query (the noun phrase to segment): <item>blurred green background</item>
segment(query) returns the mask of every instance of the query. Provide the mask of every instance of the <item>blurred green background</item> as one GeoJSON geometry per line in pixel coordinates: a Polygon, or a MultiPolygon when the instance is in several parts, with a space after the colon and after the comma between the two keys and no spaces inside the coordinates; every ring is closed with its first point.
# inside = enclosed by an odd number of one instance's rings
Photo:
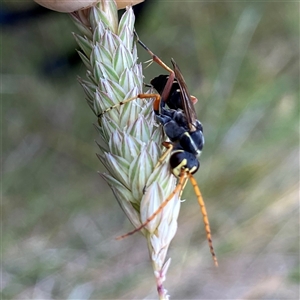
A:
{"type": "MultiPolygon", "coordinates": [[[[189,184],[184,193],[185,202],[181,208],[178,231],[168,252],[172,260],[165,285],[173,299],[299,299],[299,73],[299,3],[267,1],[263,3],[237,2],[190,2],[154,1],[143,13],[137,28],[141,39],[167,63],[172,56],[180,66],[190,90],[199,100],[196,106],[199,118],[203,124],[206,142],[201,159],[201,168],[196,177],[206,202],[212,229],[214,245],[219,261],[219,269],[214,267],[206,241],[200,211],[192,189],[189,184]]],[[[1,50],[2,78],[2,223],[1,241],[2,261],[2,299],[157,299],[156,290],[145,239],[139,233],[122,241],[114,241],[115,237],[132,229],[109,188],[97,173],[105,171],[95,156],[97,134],[92,124],[97,121],[85,101],[84,93],[76,81],[77,76],[86,76],[82,63],[51,75],[44,66],[58,54],[78,49],[71,34],[76,28],[66,14],[52,13],[2,28],[1,50]]],[[[154,64],[145,71],[145,83],[164,71],[154,64]]],[[[140,60],[145,62],[150,57],[139,47],[140,60]]],[[[21,10],[20,4],[8,4],[12,9],[21,10]]]]}

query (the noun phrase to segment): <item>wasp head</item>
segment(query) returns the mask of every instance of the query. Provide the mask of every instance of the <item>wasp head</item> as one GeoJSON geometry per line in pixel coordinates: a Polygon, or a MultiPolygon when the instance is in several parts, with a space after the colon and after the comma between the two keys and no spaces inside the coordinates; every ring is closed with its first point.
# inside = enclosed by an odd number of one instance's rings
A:
{"type": "Polygon", "coordinates": [[[195,155],[186,151],[182,150],[175,150],[171,155],[170,160],[170,164],[172,171],[173,174],[177,177],[179,177],[183,169],[187,172],[192,174],[196,173],[200,166],[200,164],[198,160],[195,155]]]}

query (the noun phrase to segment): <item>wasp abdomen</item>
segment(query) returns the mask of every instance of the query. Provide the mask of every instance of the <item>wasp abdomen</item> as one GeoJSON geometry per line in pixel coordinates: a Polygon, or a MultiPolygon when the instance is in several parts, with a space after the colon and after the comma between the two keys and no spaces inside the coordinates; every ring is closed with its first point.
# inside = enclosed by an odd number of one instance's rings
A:
{"type": "MultiPolygon", "coordinates": [[[[178,83],[176,78],[174,78],[173,82],[170,88],[170,90],[166,99],[162,99],[163,103],[168,105],[169,108],[174,110],[183,109],[182,104],[182,102],[180,94],[180,87],[178,83]]],[[[169,78],[169,75],[160,75],[151,80],[151,85],[155,88],[158,93],[162,95],[163,92],[167,82],[169,78]]]]}

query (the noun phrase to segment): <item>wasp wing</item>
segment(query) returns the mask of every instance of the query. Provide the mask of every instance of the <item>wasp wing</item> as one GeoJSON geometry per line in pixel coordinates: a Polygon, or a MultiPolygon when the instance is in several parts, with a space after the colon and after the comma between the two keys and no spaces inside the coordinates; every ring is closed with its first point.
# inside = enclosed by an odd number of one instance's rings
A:
{"type": "Polygon", "coordinates": [[[180,93],[182,105],[183,110],[185,114],[190,130],[191,131],[195,131],[196,129],[196,122],[197,118],[196,113],[193,102],[192,103],[191,97],[188,91],[187,86],[180,70],[177,64],[174,60],[175,59],[171,59],[171,63],[172,62],[175,75],[175,79],[176,78],[180,88],[180,93]]]}

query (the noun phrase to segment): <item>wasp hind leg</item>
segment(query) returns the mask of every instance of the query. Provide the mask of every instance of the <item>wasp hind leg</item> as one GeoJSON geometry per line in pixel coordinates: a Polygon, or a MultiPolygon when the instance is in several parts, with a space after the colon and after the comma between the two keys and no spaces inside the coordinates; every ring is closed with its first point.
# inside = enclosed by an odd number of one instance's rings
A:
{"type": "MultiPolygon", "coordinates": [[[[163,100],[164,101],[168,98],[171,88],[175,78],[175,74],[173,70],[169,67],[156,55],[140,40],[138,35],[137,34],[135,30],[134,33],[136,37],[137,42],[150,54],[152,63],[153,62],[155,62],[159,65],[164,69],[170,73],[168,80],[164,89],[161,95],[161,97],[163,100]]],[[[147,65],[149,66],[151,63],[147,65]]]]}
{"type": "Polygon", "coordinates": [[[158,64],[163,68],[169,72],[170,73],[174,73],[174,71],[169,67],[156,55],[140,40],[138,35],[135,30],[134,33],[136,37],[137,42],[149,53],[152,58],[152,61],[156,62],[158,64]]]}

